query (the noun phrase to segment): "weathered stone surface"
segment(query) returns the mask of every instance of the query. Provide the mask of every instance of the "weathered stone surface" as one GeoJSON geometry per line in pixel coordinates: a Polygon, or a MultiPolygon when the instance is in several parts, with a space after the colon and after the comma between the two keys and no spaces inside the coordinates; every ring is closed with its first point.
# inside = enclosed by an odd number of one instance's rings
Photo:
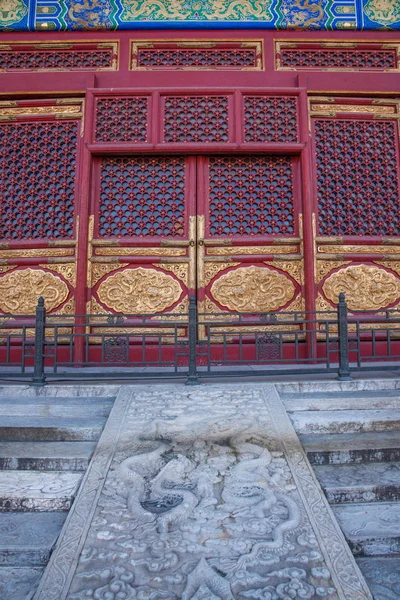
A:
{"type": "Polygon", "coordinates": [[[400,408],[400,390],[386,389],[387,390],[367,391],[363,390],[359,391],[354,390],[350,391],[302,393],[281,393],[281,399],[285,407],[289,411],[298,411],[309,410],[313,411],[328,410],[366,410],[371,409],[400,408]]]}
{"type": "Polygon", "coordinates": [[[374,600],[398,600],[400,597],[400,561],[398,557],[395,558],[361,558],[356,560],[367,581],[373,594],[374,600]]]}
{"type": "Polygon", "coordinates": [[[289,413],[296,431],[300,434],[345,433],[395,431],[400,431],[400,409],[378,409],[374,410],[367,410],[303,411],[289,413]]]}
{"type": "Polygon", "coordinates": [[[96,442],[0,442],[0,469],[7,470],[11,469],[16,470],[44,470],[51,471],[60,470],[77,471],[86,470],[91,456],[96,446],[96,442]]]}
{"type": "Polygon", "coordinates": [[[308,458],[312,465],[339,464],[369,462],[400,461],[400,431],[392,432],[374,432],[351,434],[328,434],[300,435],[300,439],[307,453],[308,458]]]}
{"type": "Polygon", "coordinates": [[[0,567],[0,598],[3,600],[30,600],[33,596],[34,592],[38,585],[43,572],[43,568],[38,568],[24,567],[20,568],[16,567],[0,567]]]}
{"type": "Polygon", "coordinates": [[[371,597],[320,489],[273,385],[205,385],[190,389],[183,386],[130,386],[121,390],[66,525],[36,595],[36,600],[83,600],[87,598],[123,598],[222,600],[251,598],[277,600],[285,598],[363,600],[371,597]]]}
{"type": "Polygon", "coordinates": [[[0,441],[70,441],[74,440],[79,441],[96,441],[99,437],[104,425],[106,419],[101,417],[93,418],[80,418],[76,419],[72,418],[50,417],[24,417],[12,416],[8,417],[2,416],[0,426],[0,441]]]}
{"type": "Polygon", "coordinates": [[[351,465],[337,465],[315,466],[315,472],[328,498],[330,503],[353,502],[368,502],[400,500],[400,462],[391,463],[370,463],[351,465]]]}
{"type": "Polygon", "coordinates": [[[82,477],[82,473],[64,472],[47,472],[39,473],[31,471],[0,471],[0,511],[28,511],[69,510],[82,477]]]}
{"type": "Polygon", "coordinates": [[[400,503],[389,503],[373,502],[367,503],[333,506],[333,511],[346,537],[350,542],[354,554],[361,555],[381,555],[398,553],[400,550],[400,503]]]}
{"type": "Polygon", "coordinates": [[[53,512],[35,513],[0,513],[0,565],[5,566],[33,566],[46,565],[52,548],[60,532],[67,515],[63,512],[53,512]]]}
{"type": "Polygon", "coordinates": [[[76,418],[82,417],[86,418],[91,417],[107,417],[115,399],[104,397],[97,398],[92,396],[84,397],[56,397],[44,396],[46,397],[32,398],[18,397],[14,398],[4,397],[0,397],[0,416],[12,416],[49,417],[76,418]]]}

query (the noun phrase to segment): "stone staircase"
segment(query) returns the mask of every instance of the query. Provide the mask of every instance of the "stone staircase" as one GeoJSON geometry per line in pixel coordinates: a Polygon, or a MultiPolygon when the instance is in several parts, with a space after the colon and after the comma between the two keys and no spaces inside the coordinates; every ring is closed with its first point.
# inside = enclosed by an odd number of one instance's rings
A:
{"type": "Polygon", "coordinates": [[[64,388],[62,396],[43,395],[49,389],[40,390],[43,394],[35,395],[32,389],[26,394],[13,396],[13,387],[1,391],[0,404],[0,598],[6,600],[28,600],[32,598],[68,513],[113,404],[115,398],[103,396],[68,396],[68,387],[64,388]]]}
{"type": "Polygon", "coordinates": [[[281,385],[281,397],[328,500],[362,572],[370,588],[375,600],[400,600],[400,389],[386,389],[339,391],[324,391],[319,391],[316,383],[316,391],[286,392],[281,385]]]}

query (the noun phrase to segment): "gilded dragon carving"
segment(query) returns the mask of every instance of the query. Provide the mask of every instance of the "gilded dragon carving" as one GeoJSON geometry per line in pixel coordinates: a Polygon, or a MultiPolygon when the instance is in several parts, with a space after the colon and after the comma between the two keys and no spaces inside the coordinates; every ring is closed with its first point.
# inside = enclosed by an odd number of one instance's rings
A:
{"type": "Polygon", "coordinates": [[[293,299],[295,292],[295,287],[290,279],[278,271],[266,267],[248,266],[232,270],[218,278],[212,285],[211,294],[218,303],[233,311],[254,312],[264,312],[277,310],[293,299]]]}
{"type": "Polygon", "coordinates": [[[347,303],[350,310],[378,310],[393,304],[400,296],[400,280],[393,274],[377,266],[361,264],[363,265],[352,265],[341,269],[331,274],[327,279],[323,285],[323,292],[326,298],[335,304],[338,302],[339,293],[344,292],[346,296],[347,303]]]}
{"type": "Polygon", "coordinates": [[[67,298],[69,294],[69,290],[67,284],[59,277],[53,273],[36,268],[28,268],[9,272],[0,277],[0,310],[5,313],[23,315],[30,315],[34,314],[39,296],[44,296],[46,311],[52,311],[63,303],[67,298]]]}
{"type": "Polygon", "coordinates": [[[164,272],[150,268],[138,267],[136,268],[128,268],[108,276],[99,286],[97,293],[99,300],[107,307],[117,312],[124,313],[131,313],[150,314],[163,311],[174,304],[182,297],[182,287],[176,279],[164,272]]]}

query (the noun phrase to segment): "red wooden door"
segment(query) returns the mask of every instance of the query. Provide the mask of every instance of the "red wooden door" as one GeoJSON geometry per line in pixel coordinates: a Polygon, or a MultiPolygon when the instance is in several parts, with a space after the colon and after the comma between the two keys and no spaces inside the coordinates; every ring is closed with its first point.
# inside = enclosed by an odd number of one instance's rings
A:
{"type": "Polygon", "coordinates": [[[172,156],[122,156],[101,158],[97,164],[96,189],[94,195],[94,229],[91,244],[91,284],[90,313],[113,312],[127,314],[152,314],[166,312],[188,312],[188,294],[195,289],[195,201],[196,159],[192,157],[172,156]]]}
{"type": "Polygon", "coordinates": [[[105,312],[151,314],[163,312],[186,312],[189,294],[196,293],[200,313],[233,311],[254,313],[297,309],[302,309],[302,256],[300,251],[299,216],[300,208],[297,190],[297,162],[293,157],[261,155],[213,155],[194,157],[170,156],[128,156],[103,158],[98,161],[94,213],[94,234],[91,243],[91,312],[105,312]]]}
{"type": "Polygon", "coordinates": [[[297,162],[289,156],[251,155],[218,155],[198,158],[197,209],[198,250],[197,267],[198,297],[200,311],[204,313],[230,311],[253,313],[285,310],[300,310],[302,306],[302,275],[303,267],[299,226],[300,203],[297,181],[297,162]]]}

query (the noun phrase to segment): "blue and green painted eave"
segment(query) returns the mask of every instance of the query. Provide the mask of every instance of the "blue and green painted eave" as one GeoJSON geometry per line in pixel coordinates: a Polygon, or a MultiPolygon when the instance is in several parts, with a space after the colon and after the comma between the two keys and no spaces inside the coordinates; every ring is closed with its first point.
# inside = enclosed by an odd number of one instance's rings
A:
{"type": "Polygon", "coordinates": [[[360,31],[383,30],[400,30],[400,0],[215,0],[0,0],[0,31],[47,31],[112,30],[170,28],[195,29],[228,28],[261,28],[275,30],[356,30],[360,31]]]}

